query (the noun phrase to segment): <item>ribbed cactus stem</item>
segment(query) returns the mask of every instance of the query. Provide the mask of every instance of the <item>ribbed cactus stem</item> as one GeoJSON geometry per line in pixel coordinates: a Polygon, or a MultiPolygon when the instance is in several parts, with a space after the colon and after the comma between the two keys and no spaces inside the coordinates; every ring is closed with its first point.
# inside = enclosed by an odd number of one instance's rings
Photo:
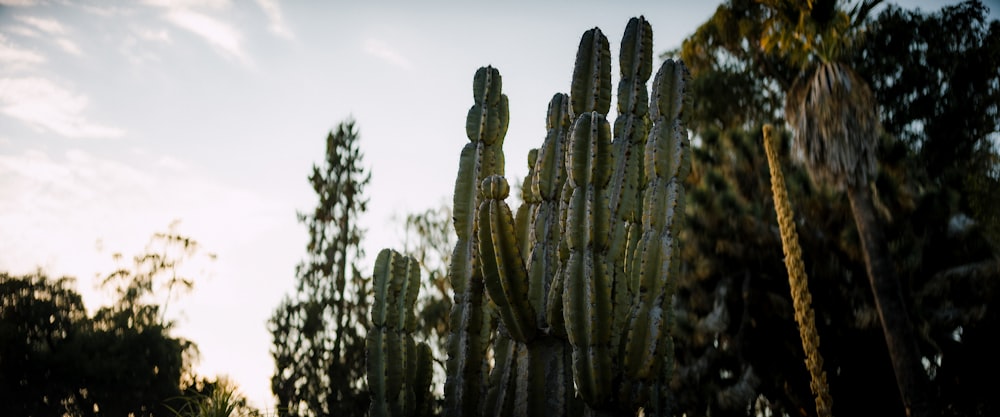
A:
{"type": "Polygon", "coordinates": [[[414,306],[419,285],[419,270],[416,260],[385,248],[377,257],[373,277],[373,288],[376,296],[370,313],[374,327],[370,329],[366,339],[367,376],[372,398],[369,414],[373,416],[412,415],[416,412],[417,398],[427,396],[425,392],[417,393],[418,389],[429,390],[429,385],[418,380],[418,349],[412,338],[415,324],[414,306]]]}
{"type": "Polygon", "coordinates": [[[580,42],[576,58],[570,92],[572,116],[574,120],[581,115],[593,111],[605,115],[609,113],[611,98],[611,63],[610,50],[607,37],[597,28],[593,28],[584,33],[580,42]]]}
{"type": "Polygon", "coordinates": [[[478,227],[479,249],[485,287],[511,337],[518,342],[527,342],[534,338],[536,330],[536,316],[528,298],[528,279],[526,269],[521,256],[515,233],[513,216],[505,201],[509,194],[509,185],[503,177],[495,175],[485,179],[481,186],[483,200],[479,209],[478,227]]]}
{"type": "MultiPolygon", "coordinates": [[[[538,149],[531,149],[528,154],[528,172],[523,182],[520,190],[522,203],[517,209],[515,216],[515,229],[524,264],[526,265],[530,262],[531,244],[531,231],[533,227],[535,212],[541,200],[537,193],[533,184],[536,180],[535,169],[539,151],[538,149]]],[[[533,305],[537,312],[544,305],[536,300],[539,296],[533,289],[531,298],[533,305]]]]}
{"type": "Polygon", "coordinates": [[[495,338],[493,346],[493,360],[494,364],[489,379],[489,385],[480,415],[487,416],[515,416],[515,408],[516,386],[519,376],[517,372],[517,348],[519,344],[502,331],[499,331],[495,338]]]}
{"type": "Polygon", "coordinates": [[[684,181],[689,169],[687,130],[683,126],[681,112],[685,97],[686,70],[682,63],[667,59],[654,77],[651,116],[653,124],[644,149],[646,182],[642,206],[642,235],[632,255],[633,286],[637,288],[632,304],[624,356],[624,368],[626,377],[647,381],[660,376],[662,363],[671,358],[672,352],[668,350],[671,321],[671,299],[679,262],[678,229],[683,212],[684,181]]]}
{"type": "Polygon", "coordinates": [[[533,192],[540,200],[533,219],[533,229],[531,233],[532,245],[528,266],[531,285],[541,287],[543,304],[540,308],[540,327],[548,327],[551,333],[565,336],[561,297],[562,293],[561,278],[557,272],[560,263],[559,248],[562,237],[562,230],[560,212],[561,194],[566,178],[565,163],[566,149],[571,122],[569,112],[569,96],[559,93],[550,100],[546,122],[547,132],[545,140],[539,150],[534,169],[533,192]]]}
{"type": "Polygon", "coordinates": [[[772,192],[781,236],[786,268],[788,272],[795,316],[806,357],[805,363],[811,376],[811,389],[816,398],[817,416],[828,417],[832,415],[832,401],[823,367],[823,359],[819,350],[820,340],[816,327],[811,295],[808,285],[808,277],[805,270],[794,219],[794,214],[788,197],[787,190],[777,153],[777,140],[772,126],[768,124],[763,127],[765,149],[771,174],[772,192]]]}
{"type": "Polygon", "coordinates": [[[621,78],[618,86],[617,115],[614,125],[614,138],[612,144],[615,164],[610,185],[611,232],[607,263],[613,280],[614,316],[612,343],[615,354],[619,348],[629,311],[631,295],[625,268],[626,249],[629,245],[629,230],[640,223],[643,147],[648,131],[648,95],[646,84],[652,73],[652,31],[648,22],[642,17],[629,19],[621,44],[619,61],[621,78]]]}
{"type": "Polygon", "coordinates": [[[454,292],[454,302],[450,319],[451,332],[448,342],[448,359],[445,389],[445,414],[457,416],[473,415],[478,412],[486,368],[485,356],[490,333],[488,307],[485,302],[482,274],[478,259],[477,224],[477,212],[481,198],[478,188],[484,178],[503,174],[504,161],[502,146],[509,118],[507,97],[501,91],[502,83],[499,71],[491,67],[483,67],[476,71],[473,82],[474,103],[468,113],[466,124],[467,137],[471,140],[462,150],[455,187],[453,214],[457,240],[448,271],[454,292]]]}
{"type": "Polygon", "coordinates": [[[610,219],[607,186],[610,180],[612,164],[610,126],[601,114],[592,112],[580,116],[574,123],[567,160],[567,186],[571,191],[566,217],[565,238],[570,255],[563,269],[563,303],[565,326],[568,339],[573,348],[573,368],[575,380],[582,397],[592,406],[601,406],[609,399],[613,377],[612,356],[610,347],[612,326],[612,283],[605,260],[607,255],[610,219]]]}
{"type": "Polygon", "coordinates": [[[434,394],[432,390],[433,372],[433,353],[429,345],[425,342],[421,342],[416,345],[416,365],[414,370],[413,389],[415,396],[414,406],[415,416],[422,417],[429,417],[433,415],[434,407],[434,394]]]}

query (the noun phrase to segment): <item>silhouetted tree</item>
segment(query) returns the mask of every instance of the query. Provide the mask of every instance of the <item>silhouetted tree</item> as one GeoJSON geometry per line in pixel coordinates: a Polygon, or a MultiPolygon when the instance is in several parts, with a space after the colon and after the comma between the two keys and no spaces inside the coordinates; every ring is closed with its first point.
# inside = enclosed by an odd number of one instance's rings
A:
{"type": "Polygon", "coordinates": [[[179,265],[199,251],[196,241],[171,231],[154,235],[144,253],[133,258],[133,265],[121,267],[104,280],[105,286],[114,288],[117,298],[112,305],[100,308],[92,318],[88,316],[80,296],[72,287],[72,278],[51,280],[42,271],[18,278],[0,272],[0,415],[23,416],[87,416],[108,415],[161,416],[170,414],[170,407],[182,402],[183,376],[190,376],[190,358],[197,353],[194,343],[170,334],[173,323],[163,315],[166,303],[177,284],[190,289],[194,280],[182,276],[179,265]]]}
{"type": "Polygon", "coordinates": [[[274,341],[272,353],[276,368],[271,382],[279,413],[290,416],[340,416],[363,415],[368,408],[369,396],[365,382],[365,328],[369,327],[368,282],[354,263],[364,255],[361,245],[364,232],[357,225],[358,217],[366,210],[367,202],[363,192],[371,177],[362,165],[362,158],[353,121],[345,121],[327,135],[324,164],[314,166],[309,181],[319,201],[313,212],[298,214],[299,221],[308,227],[307,258],[296,267],[297,285],[295,292],[284,299],[268,323],[274,341]]]}

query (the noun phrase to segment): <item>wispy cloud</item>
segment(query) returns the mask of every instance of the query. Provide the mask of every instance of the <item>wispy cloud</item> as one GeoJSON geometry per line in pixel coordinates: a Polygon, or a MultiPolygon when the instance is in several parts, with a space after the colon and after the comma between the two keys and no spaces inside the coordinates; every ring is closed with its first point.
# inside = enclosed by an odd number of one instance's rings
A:
{"type": "Polygon", "coordinates": [[[229,0],[146,0],[146,4],[162,8],[166,20],[176,26],[190,32],[204,40],[223,56],[230,59],[234,59],[244,64],[250,64],[250,60],[243,47],[242,34],[230,24],[206,13],[205,10],[220,11],[225,10],[231,7],[229,0]]]}
{"type": "Polygon", "coordinates": [[[370,38],[364,41],[363,48],[364,52],[405,70],[411,70],[413,67],[412,63],[403,55],[386,43],[380,40],[370,38]]]}
{"type": "Polygon", "coordinates": [[[257,0],[258,4],[268,18],[269,24],[269,30],[275,35],[283,38],[290,39],[294,38],[294,35],[288,27],[284,20],[283,13],[277,0],[257,0]]]}
{"type": "Polygon", "coordinates": [[[72,41],[66,38],[59,38],[54,41],[58,46],[66,52],[78,56],[82,55],[82,50],[72,41]]]}
{"type": "Polygon", "coordinates": [[[36,31],[40,31],[45,35],[52,38],[53,42],[64,51],[77,56],[82,55],[82,50],[74,41],[67,37],[69,30],[59,22],[53,19],[41,18],[33,16],[18,16],[17,19],[31,28],[20,32],[20,33],[29,36],[33,36],[38,35],[36,31]]]}
{"type": "Polygon", "coordinates": [[[201,37],[228,57],[236,59],[247,64],[248,59],[243,50],[241,42],[241,36],[239,32],[228,24],[205,14],[185,9],[171,10],[166,16],[168,21],[201,37]]]}
{"type": "Polygon", "coordinates": [[[35,0],[0,0],[0,5],[5,6],[16,6],[23,7],[37,5],[39,2],[35,0]]]}
{"type": "Polygon", "coordinates": [[[222,10],[230,7],[232,3],[228,0],[145,0],[144,3],[155,6],[172,9],[190,9],[195,8],[217,10],[222,10]]]}
{"type": "Polygon", "coordinates": [[[18,16],[17,19],[26,24],[51,35],[63,35],[67,33],[66,28],[59,22],[53,19],[48,19],[31,16],[18,16]]]}
{"type": "Polygon", "coordinates": [[[6,67],[14,69],[18,69],[42,63],[46,60],[44,56],[34,51],[18,47],[0,33],[0,62],[6,67]]]}
{"type": "Polygon", "coordinates": [[[131,27],[131,34],[124,37],[121,43],[120,51],[128,60],[134,64],[141,64],[147,62],[158,62],[162,60],[157,52],[158,48],[152,47],[152,44],[170,44],[174,41],[167,30],[162,28],[157,30],[143,27],[131,27]]]}
{"type": "Polygon", "coordinates": [[[134,31],[138,37],[143,40],[148,41],[170,43],[171,39],[169,34],[166,30],[162,29],[158,30],[144,29],[138,29],[134,31]]]}
{"type": "Polygon", "coordinates": [[[44,78],[32,77],[0,79],[0,113],[22,121],[42,130],[47,130],[71,138],[108,138],[122,136],[124,130],[91,122],[83,115],[89,100],[84,96],[73,93],[44,78]]]}

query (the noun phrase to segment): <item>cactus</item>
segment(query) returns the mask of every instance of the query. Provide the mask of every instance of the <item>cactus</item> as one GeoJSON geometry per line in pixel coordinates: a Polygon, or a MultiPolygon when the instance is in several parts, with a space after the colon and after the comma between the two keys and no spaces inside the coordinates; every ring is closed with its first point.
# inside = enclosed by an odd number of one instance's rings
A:
{"type": "Polygon", "coordinates": [[[508,100],[501,92],[502,82],[499,72],[490,66],[477,70],[474,79],[474,104],[467,116],[466,131],[470,142],[462,149],[458,175],[456,180],[453,207],[454,224],[457,240],[449,269],[449,276],[454,292],[454,302],[451,314],[445,394],[445,412],[450,415],[472,415],[479,412],[479,400],[487,371],[486,354],[491,332],[489,307],[484,296],[483,277],[478,258],[478,245],[476,241],[476,214],[481,198],[477,188],[485,177],[503,174],[502,142],[506,132],[508,119],[508,100]]]}
{"type": "Polygon", "coordinates": [[[412,337],[416,324],[413,308],[417,297],[419,285],[419,271],[417,261],[411,257],[406,257],[392,250],[386,249],[381,251],[377,257],[373,275],[375,298],[371,312],[373,328],[369,330],[366,340],[367,378],[372,397],[369,412],[370,416],[411,415],[429,415],[431,400],[429,394],[432,356],[429,346],[424,343],[416,344],[412,337]]]}
{"type": "MultiPolygon", "coordinates": [[[[556,93],[548,105],[545,141],[528,155],[529,173],[521,188],[523,205],[513,212],[505,201],[511,189],[503,174],[503,143],[508,120],[507,98],[502,94],[500,72],[491,66],[478,69],[473,80],[474,103],[467,116],[466,129],[470,142],[462,149],[454,197],[454,223],[457,241],[448,273],[454,289],[443,413],[454,416],[491,415],[545,416],[635,414],[645,406],[648,413],[667,414],[666,386],[671,375],[672,355],[670,335],[673,282],[678,269],[678,230],[683,210],[684,180],[688,172],[688,133],[681,122],[687,74],[682,63],[667,59],[656,74],[651,95],[646,86],[652,72],[652,30],[643,17],[630,19],[622,41],[616,117],[613,127],[607,119],[612,97],[610,43],[598,27],[585,32],[579,45],[569,95],[556,93]],[[486,353],[492,341],[492,356],[486,353]]],[[[371,371],[387,373],[386,363],[401,354],[383,347],[385,361],[372,361],[371,371]]],[[[376,305],[391,292],[376,285],[376,305]]],[[[408,403],[388,410],[407,411],[408,403]]],[[[394,386],[381,395],[395,396],[394,386]]]]}

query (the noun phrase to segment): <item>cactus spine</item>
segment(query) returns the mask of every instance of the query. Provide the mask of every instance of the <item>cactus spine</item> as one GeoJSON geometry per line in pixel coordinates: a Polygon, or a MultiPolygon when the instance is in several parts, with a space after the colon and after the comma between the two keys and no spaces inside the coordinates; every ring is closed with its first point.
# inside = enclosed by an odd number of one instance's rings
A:
{"type": "Polygon", "coordinates": [[[765,149],[771,173],[772,192],[780,230],[795,314],[806,357],[806,365],[811,376],[811,389],[816,398],[817,415],[821,417],[831,417],[832,400],[827,383],[822,356],[819,350],[820,341],[815,324],[814,312],[811,306],[811,294],[808,287],[808,277],[805,271],[794,220],[794,214],[790,204],[784,179],[777,153],[777,143],[772,126],[768,124],[763,127],[765,149]]]}
{"type": "MultiPolygon", "coordinates": [[[[489,415],[561,416],[591,414],[636,413],[642,406],[661,413],[663,387],[670,376],[672,351],[669,337],[672,284],[678,269],[677,230],[683,210],[683,181],[688,172],[687,133],[681,121],[687,73],[682,63],[667,60],[654,77],[652,100],[645,86],[652,74],[652,30],[643,17],[631,19],[622,42],[616,118],[613,129],[607,118],[612,98],[610,49],[607,39],[597,27],[584,33],[579,45],[569,95],[558,93],[549,102],[544,143],[528,155],[529,173],[521,189],[523,203],[514,216],[505,201],[511,191],[504,175],[502,146],[509,116],[498,70],[488,66],[477,70],[473,83],[474,103],[467,116],[466,130],[471,142],[463,147],[455,189],[453,214],[457,240],[449,270],[454,292],[444,414],[454,416],[489,415]],[[492,358],[486,354],[492,340],[492,358]]],[[[386,362],[373,361],[372,371],[387,375],[386,362]]]]}

